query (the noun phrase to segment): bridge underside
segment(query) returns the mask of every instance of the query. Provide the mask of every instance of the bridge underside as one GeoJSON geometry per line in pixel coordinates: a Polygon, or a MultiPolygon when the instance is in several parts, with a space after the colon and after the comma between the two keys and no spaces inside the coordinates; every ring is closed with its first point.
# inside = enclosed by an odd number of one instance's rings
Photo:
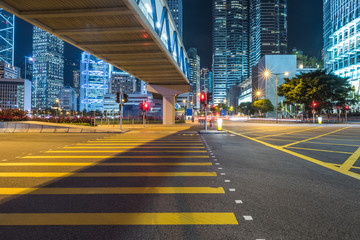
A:
{"type": "Polygon", "coordinates": [[[93,55],[125,71],[151,85],[177,85],[188,86],[189,83],[185,75],[160,38],[144,16],[134,0],[25,0],[0,0],[0,7],[10,12],[28,22],[93,55]]]}

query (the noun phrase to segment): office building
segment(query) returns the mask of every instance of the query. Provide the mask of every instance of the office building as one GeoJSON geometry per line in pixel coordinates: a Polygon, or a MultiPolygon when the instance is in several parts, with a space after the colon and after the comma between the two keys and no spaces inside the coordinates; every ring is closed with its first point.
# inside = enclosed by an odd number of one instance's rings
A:
{"type": "MultiPolygon", "coordinates": [[[[262,99],[269,99],[272,103],[275,108],[276,104],[276,88],[283,84],[285,78],[292,78],[296,76],[297,70],[297,55],[266,55],[261,58],[257,65],[253,67],[252,72],[252,91],[253,101],[258,100],[257,92],[258,92],[262,99]],[[270,72],[269,76],[264,75],[266,71],[270,72]],[[277,80],[277,86],[276,83],[276,78],[277,80]]],[[[270,112],[267,116],[275,117],[275,112],[270,112]]],[[[278,97],[278,104],[285,99],[282,97],[278,97]]]]}
{"type": "Polygon", "coordinates": [[[13,109],[21,109],[30,112],[31,110],[31,83],[29,80],[21,79],[8,79],[0,78],[0,110],[13,109]]]}
{"type": "Polygon", "coordinates": [[[347,77],[358,93],[360,93],[360,12],[360,4],[359,0],[324,0],[323,11],[324,17],[323,15],[324,52],[324,56],[325,68],[330,71],[332,71],[337,75],[343,77],[347,77]]]}
{"type": "Polygon", "coordinates": [[[114,94],[119,93],[120,93],[120,89],[122,88],[122,92],[125,94],[129,94],[135,92],[141,92],[141,81],[139,80],[127,73],[122,71],[112,71],[111,76],[110,92],[114,94]]]}
{"type": "Polygon", "coordinates": [[[60,108],[67,111],[77,111],[77,94],[75,89],[69,86],[66,86],[62,88],[59,94],[59,96],[60,108]]]}
{"type": "Polygon", "coordinates": [[[255,66],[263,55],[286,54],[287,52],[287,0],[250,0],[250,45],[250,67],[255,66]]]}
{"type": "Polygon", "coordinates": [[[80,111],[103,111],[104,101],[104,95],[108,93],[109,89],[110,74],[112,69],[111,65],[83,51],[80,66],[80,111]]]}
{"type": "Polygon", "coordinates": [[[4,61],[0,61],[0,78],[11,79],[20,79],[21,77],[21,72],[20,68],[13,66],[9,64],[4,61]]]}
{"type": "Polygon", "coordinates": [[[34,61],[33,65],[32,88],[32,108],[37,109],[50,109],[53,105],[58,97],[60,91],[64,85],[64,42],[56,37],[34,26],[33,31],[33,57],[34,61]]]}
{"type": "Polygon", "coordinates": [[[197,54],[197,49],[195,48],[191,48],[188,50],[188,54],[190,69],[190,79],[189,79],[191,86],[191,91],[189,95],[190,100],[195,106],[195,108],[199,109],[200,107],[200,99],[198,96],[200,93],[201,88],[200,87],[200,58],[197,54]]]}
{"type": "Polygon", "coordinates": [[[11,14],[4,10],[5,9],[0,8],[0,61],[5,61],[7,64],[14,65],[14,52],[15,32],[15,15],[11,14]]]}
{"type": "Polygon", "coordinates": [[[172,14],[173,18],[178,30],[179,34],[182,39],[183,35],[183,7],[182,0],[167,0],[168,5],[172,14]]]}
{"type": "Polygon", "coordinates": [[[240,84],[251,76],[251,68],[259,61],[261,57],[267,54],[285,54],[287,47],[287,0],[214,0],[213,11],[213,93],[214,103],[220,103],[224,101],[231,86],[240,84]]]}

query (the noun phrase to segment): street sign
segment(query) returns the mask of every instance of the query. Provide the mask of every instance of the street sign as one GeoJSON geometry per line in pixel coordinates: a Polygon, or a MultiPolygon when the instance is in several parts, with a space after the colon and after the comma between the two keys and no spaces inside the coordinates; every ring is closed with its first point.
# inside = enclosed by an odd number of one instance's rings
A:
{"type": "Polygon", "coordinates": [[[189,116],[193,116],[193,109],[187,109],[186,111],[186,115],[189,116]]]}

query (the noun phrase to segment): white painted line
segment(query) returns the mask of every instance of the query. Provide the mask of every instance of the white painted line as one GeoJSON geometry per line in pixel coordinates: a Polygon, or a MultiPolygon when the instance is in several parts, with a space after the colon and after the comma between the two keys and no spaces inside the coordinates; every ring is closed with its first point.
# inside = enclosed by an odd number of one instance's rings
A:
{"type": "Polygon", "coordinates": [[[258,240],[266,240],[264,239],[255,239],[258,240]]]}
{"type": "Polygon", "coordinates": [[[215,163],[216,165],[220,165],[220,163],[215,163]]]}
{"type": "Polygon", "coordinates": [[[229,183],[231,181],[229,180],[225,180],[225,182],[229,183]]]}
{"type": "Polygon", "coordinates": [[[235,203],[238,204],[242,204],[243,203],[242,200],[235,200],[235,203]]]}
{"type": "Polygon", "coordinates": [[[253,216],[243,216],[245,220],[249,221],[254,219],[251,217],[253,216]]]}
{"type": "Polygon", "coordinates": [[[214,159],[212,160],[216,161],[218,160],[214,159]]]}
{"type": "Polygon", "coordinates": [[[217,169],[222,170],[224,168],[219,168],[217,169]]]}
{"type": "Polygon", "coordinates": [[[210,157],[215,158],[217,158],[213,155],[210,157]]]}
{"type": "Polygon", "coordinates": [[[235,189],[229,189],[230,192],[235,192],[235,189]]]}
{"type": "Polygon", "coordinates": [[[225,173],[221,173],[221,175],[227,175],[225,173]]]}

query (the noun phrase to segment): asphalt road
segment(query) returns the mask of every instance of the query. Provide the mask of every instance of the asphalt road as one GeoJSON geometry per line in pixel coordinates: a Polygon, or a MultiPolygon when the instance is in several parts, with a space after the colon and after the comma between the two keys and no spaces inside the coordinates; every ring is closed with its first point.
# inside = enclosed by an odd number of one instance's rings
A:
{"type": "Polygon", "coordinates": [[[197,135],[194,127],[141,129],[122,134],[2,134],[0,165],[0,239],[235,239],[360,239],[360,165],[357,161],[360,155],[360,128],[339,126],[331,127],[226,123],[227,134],[217,134],[197,135]]]}

